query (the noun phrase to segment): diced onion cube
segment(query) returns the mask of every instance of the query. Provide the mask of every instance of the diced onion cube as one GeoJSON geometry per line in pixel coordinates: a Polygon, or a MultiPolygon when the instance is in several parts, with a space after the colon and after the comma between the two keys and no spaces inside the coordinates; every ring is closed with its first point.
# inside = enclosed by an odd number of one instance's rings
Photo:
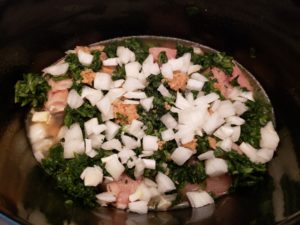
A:
{"type": "Polygon", "coordinates": [[[156,151],[158,148],[158,138],[155,136],[145,135],[143,138],[143,150],[148,151],[156,151]]]}
{"type": "Polygon", "coordinates": [[[220,175],[224,174],[228,172],[228,166],[225,160],[224,160],[220,158],[212,158],[205,161],[205,170],[207,175],[211,177],[219,176],[220,175]]]}
{"type": "Polygon", "coordinates": [[[94,88],[100,90],[110,90],[110,89],[112,86],[112,81],[111,76],[110,74],[97,72],[94,80],[94,88]]]}
{"type": "Polygon", "coordinates": [[[84,179],[84,185],[87,186],[96,186],[101,183],[102,183],[103,177],[103,172],[101,168],[99,166],[95,165],[93,167],[89,167],[85,168],[83,172],[81,173],[80,177],[83,181],[84,179]]]}
{"type": "Polygon", "coordinates": [[[214,202],[213,198],[206,192],[204,191],[200,191],[202,192],[187,192],[186,195],[190,203],[193,208],[197,208],[202,207],[209,204],[213,204],[214,202]]]}
{"type": "Polygon", "coordinates": [[[174,182],[166,175],[161,172],[158,172],[157,176],[156,177],[156,182],[158,186],[158,191],[161,193],[163,193],[171,191],[176,189],[174,182]]]}
{"type": "Polygon", "coordinates": [[[93,55],[89,53],[85,52],[81,50],[79,50],[78,53],[78,59],[81,64],[85,66],[89,66],[92,63],[93,59],[93,55]]]}
{"type": "Polygon", "coordinates": [[[176,164],[180,166],[184,164],[195,152],[190,149],[183,147],[179,147],[175,149],[175,151],[171,154],[171,158],[176,164]]]}

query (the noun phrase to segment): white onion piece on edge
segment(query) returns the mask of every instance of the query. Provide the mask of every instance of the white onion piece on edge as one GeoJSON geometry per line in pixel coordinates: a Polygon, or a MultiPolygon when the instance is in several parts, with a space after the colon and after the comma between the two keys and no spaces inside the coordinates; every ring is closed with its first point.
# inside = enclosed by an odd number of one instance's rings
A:
{"type": "Polygon", "coordinates": [[[235,114],[235,109],[232,102],[228,100],[224,100],[223,102],[222,100],[217,110],[221,116],[221,117],[225,118],[227,117],[234,116],[235,114]]]}
{"type": "Polygon", "coordinates": [[[29,137],[32,143],[34,143],[43,139],[48,135],[46,129],[45,125],[42,123],[36,123],[32,125],[31,124],[29,131],[29,137]]]}
{"type": "Polygon", "coordinates": [[[129,149],[134,149],[140,146],[140,145],[139,141],[138,141],[131,137],[126,135],[122,135],[121,138],[123,144],[129,149]]]}
{"type": "Polygon", "coordinates": [[[205,161],[205,170],[207,175],[211,177],[219,176],[220,175],[224,174],[228,172],[228,166],[225,160],[224,160],[220,158],[212,158],[205,161]]]}
{"type": "Polygon", "coordinates": [[[118,158],[119,157],[110,157],[108,161],[107,162],[106,161],[105,168],[110,175],[115,179],[113,180],[118,180],[121,175],[125,170],[125,168],[121,163],[118,158]]]}
{"type": "Polygon", "coordinates": [[[158,191],[161,193],[163,193],[171,191],[176,189],[174,182],[166,175],[160,172],[159,171],[156,177],[156,182],[158,186],[158,191]]]}
{"type": "Polygon", "coordinates": [[[203,130],[208,134],[209,134],[209,135],[213,133],[215,129],[216,129],[224,123],[225,121],[220,115],[220,114],[216,112],[212,114],[211,114],[206,121],[203,126],[203,130]]]}
{"type": "Polygon", "coordinates": [[[101,193],[96,195],[97,200],[99,201],[100,205],[105,206],[108,204],[106,203],[112,203],[116,201],[116,195],[115,197],[112,193],[108,192],[103,192],[101,193]]]}
{"type": "Polygon", "coordinates": [[[117,66],[119,64],[119,60],[116,56],[115,58],[109,58],[102,61],[103,65],[106,66],[117,66]]]}
{"type": "Polygon", "coordinates": [[[118,157],[120,158],[122,164],[128,163],[126,162],[132,157],[136,155],[134,151],[130,149],[124,148],[118,153],[118,157]]]}
{"type": "Polygon", "coordinates": [[[184,164],[195,152],[190,149],[183,147],[179,147],[175,149],[175,151],[171,154],[171,158],[176,164],[180,166],[184,164]]]}
{"type": "Polygon", "coordinates": [[[257,156],[257,150],[249,144],[248,143],[242,142],[240,146],[239,147],[242,152],[249,158],[251,162],[256,162],[257,156]]]}
{"type": "Polygon", "coordinates": [[[266,163],[268,162],[272,159],[274,154],[274,150],[270,149],[259,149],[257,152],[257,157],[256,161],[259,163],[266,163]]]}
{"type": "Polygon", "coordinates": [[[86,167],[82,173],[81,173],[80,177],[83,181],[84,179],[84,185],[87,186],[96,186],[101,183],[102,183],[103,179],[103,172],[101,168],[99,166],[95,165],[92,167],[86,167]]]}
{"type": "Polygon", "coordinates": [[[58,63],[60,64],[53,65],[48,67],[44,69],[43,70],[44,73],[46,73],[50,74],[54,76],[58,76],[62,75],[66,73],[69,67],[69,64],[67,63],[58,63]]]}
{"type": "Polygon", "coordinates": [[[130,202],[128,205],[129,211],[134,212],[140,214],[146,214],[148,211],[148,205],[147,207],[148,202],[146,201],[138,201],[134,202],[130,202]]]}
{"type": "Polygon", "coordinates": [[[90,158],[94,158],[98,153],[94,150],[92,148],[92,140],[89,139],[85,139],[85,154],[89,156],[90,158]]]}
{"type": "Polygon", "coordinates": [[[199,91],[201,91],[204,85],[204,82],[193,79],[189,79],[187,83],[187,84],[186,88],[190,90],[199,91]]]}
{"type": "Polygon", "coordinates": [[[128,77],[125,82],[124,81],[123,87],[127,92],[132,91],[141,90],[139,89],[144,89],[145,87],[145,86],[141,81],[137,79],[132,77],[128,77]]]}
{"type": "Polygon", "coordinates": [[[135,160],[134,176],[136,179],[140,178],[143,174],[144,173],[145,165],[142,159],[141,158],[137,158],[139,159],[135,160]]]}
{"type": "MultiPolygon", "coordinates": [[[[192,74],[192,76],[194,72],[195,73],[201,69],[202,67],[202,66],[197,64],[195,65],[191,64],[188,69],[187,74],[188,72],[188,75],[192,74]]],[[[196,79],[194,77],[191,78],[196,79]]]]}
{"type": "Polygon", "coordinates": [[[140,73],[141,68],[141,64],[138,62],[131,62],[125,65],[125,69],[126,77],[133,77],[138,78],[138,77],[140,73]]]}
{"type": "Polygon", "coordinates": [[[93,134],[90,136],[89,137],[90,141],[91,139],[92,144],[92,148],[96,149],[100,148],[102,144],[105,137],[105,136],[101,134],[97,135],[93,134]]]}
{"type": "Polygon", "coordinates": [[[100,101],[96,103],[96,105],[100,112],[104,115],[109,115],[110,112],[112,107],[111,106],[111,102],[109,98],[110,97],[105,97],[107,96],[103,97],[100,101]]]}
{"type": "Polygon", "coordinates": [[[92,63],[93,59],[93,55],[89,53],[85,52],[81,50],[79,50],[78,53],[78,59],[81,64],[85,66],[89,66],[92,63]]]}
{"type": "Polygon", "coordinates": [[[167,63],[166,63],[162,65],[161,68],[161,72],[164,78],[172,80],[173,78],[173,71],[171,65],[167,63]]]}
{"type": "Polygon", "coordinates": [[[187,192],[186,195],[190,203],[193,208],[197,208],[202,207],[209,204],[213,204],[214,202],[213,198],[206,192],[204,191],[200,191],[202,192],[187,192]]]}
{"type": "Polygon", "coordinates": [[[271,121],[269,122],[268,122],[266,126],[262,128],[261,127],[260,133],[261,131],[260,147],[262,148],[266,148],[274,150],[277,148],[279,141],[279,137],[275,130],[271,121]]]}
{"type": "Polygon", "coordinates": [[[124,94],[124,97],[131,99],[131,98],[134,99],[144,99],[148,97],[146,96],[145,92],[137,91],[133,92],[126,92],[128,93],[124,94]]]}
{"type": "Polygon", "coordinates": [[[175,105],[177,108],[182,109],[190,108],[192,105],[184,98],[180,92],[177,92],[176,100],[175,105]]]}
{"type": "Polygon", "coordinates": [[[73,89],[69,92],[67,99],[67,102],[69,106],[73,109],[76,109],[80,107],[84,102],[80,95],[73,89]]]}
{"type": "Polygon", "coordinates": [[[103,95],[103,93],[99,90],[94,89],[87,86],[84,86],[82,90],[81,96],[82,98],[86,98],[90,102],[92,106],[95,106],[97,102],[98,102],[102,99],[103,95]]]}
{"type": "Polygon", "coordinates": [[[153,101],[154,97],[152,97],[154,96],[143,99],[140,100],[140,103],[144,109],[148,112],[153,106],[153,101]]]}

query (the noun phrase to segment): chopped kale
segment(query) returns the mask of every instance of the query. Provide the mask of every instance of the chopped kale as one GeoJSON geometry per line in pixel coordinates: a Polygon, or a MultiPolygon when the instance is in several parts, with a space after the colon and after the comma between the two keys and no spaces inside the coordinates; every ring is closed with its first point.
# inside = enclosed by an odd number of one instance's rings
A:
{"type": "Polygon", "coordinates": [[[157,60],[159,64],[163,64],[167,62],[168,60],[167,56],[165,51],[161,51],[163,52],[160,52],[158,56],[158,60],[157,60]]]}
{"type": "Polygon", "coordinates": [[[69,65],[69,69],[70,74],[74,81],[81,81],[82,79],[80,72],[81,74],[81,72],[84,68],[82,64],[80,63],[78,58],[76,54],[74,53],[69,53],[65,58],[65,63],[66,61],[69,65]]]}
{"type": "Polygon", "coordinates": [[[116,70],[114,70],[112,76],[112,80],[126,79],[125,67],[124,65],[122,66],[117,66],[116,70]]]}
{"type": "Polygon", "coordinates": [[[192,47],[188,47],[183,45],[179,43],[178,42],[176,46],[177,54],[176,56],[177,58],[180,57],[186,53],[193,53],[193,49],[192,47]]]}
{"type": "Polygon", "coordinates": [[[142,64],[147,57],[149,55],[148,48],[142,41],[134,38],[130,38],[132,39],[126,39],[124,42],[124,46],[128,48],[135,53],[136,62],[137,61],[142,64]]]}
{"type": "Polygon", "coordinates": [[[197,64],[202,65],[203,69],[204,69],[215,66],[221,69],[225,72],[226,75],[231,75],[233,70],[234,63],[233,62],[233,58],[229,56],[228,57],[225,53],[221,53],[217,52],[218,53],[207,53],[202,55],[196,54],[192,54],[192,58],[191,61],[195,64],[197,64]]]}
{"type": "Polygon", "coordinates": [[[241,127],[241,133],[240,137],[239,142],[246,142],[250,144],[255,148],[259,148],[259,142],[261,137],[260,133],[260,129],[267,124],[267,122],[271,120],[270,114],[271,116],[271,114],[269,105],[259,100],[255,100],[257,101],[247,101],[246,104],[247,108],[248,106],[248,111],[247,111],[243,114],[241,116],[245,121],[245,122],[241,127]]]}
{"type": "Polygon", "coordinates": [[[183,188],[185,184],[189,183],[194,184],[199,184],[204,181],[207,176],[205,172],[204,162],[199,161],[191,164],[187,164],[184,166],[179,166],[172,162],[170,162],[168,166],[170,170],[169,175],[169,176],[174,182],[178,190],[183,188]]]}
{"type": "Polygon", "coordinates": [[[63,159],[63,148],[61,144],[58,144],[49,149],[49,154],[46,158],[42,160],[42,166],[46,173],[53,177],[56,183],[58,188],[62,190],[73,199],[87,207],[91,207],[92,208],[97,206],[95,195],[96,195],[96,187],[91,187],[85,186],[83,182],[80,177],[83,170],[88,166],[93,165],[93,163],[90,158],[86,155],[75,155],[75,158],[71,159],[63,159]]]}
{"type": "Polygon", "coordinates": [[[37,109],[41,108],[47,100],[47,93],[50,88],[50,87],[45,79],[45,78],[38,74],[29,73],[23,75],[23,80],[18,81],[15,85],[15,103],[20,103],[22,107],[23,106],[29,105],[30,106],[37,109]]]}
{"type": "Polygon", "coordinates": [[[105,47],[103,51],[105,52],[108,57],[109,58],[113,58],[117,56],[116,52],[119,45],[118,42],[112,42],[112,43],[105,45],[105,47]]]}
{"type": "MultiPolygon", "coordinates": [[[[233,190],[238,187],[249,187],[253,186],[264,179],[267,169],[266,164],[257,164],[253,163],[249,160],[247,156],[243,155],[241,155],[235,151],[231,150],[233,151],[225,152],[223,150],[223,156],[226,161],[227,161],[229,174],[232,175],[233,179],[233,183],[232,190],[233,190]]],[[[219,155],[222,150],[219,149],[219,155]]]]}
{"type": "Polygon", "coordinates": [[[96,51],[92,51],[91,53],[93,56],[93,60],[91,64],[88,68],[92,69],[95,72],[99,71],[101,69],[102,63],[100,59],[100,53],[101,55],[100,51],[94,50],[96,51]]]}
{"type": "Polygon", "coordinates": [[[87,102],[86,101],[83,105],[76,109],[73,109],[68,106],[65,108],[65,112],[64,123],[67,127],[71,126],[73,123],[77,123],[78,122],[82,128],[85,121],[94,117],[97,117],[100,123],[101,121],[101,115],[97,108],[96,108],[87,102]]]}
{"type": "Polygon", "coordinates": [[[239,76],[236,76],[235,78],[230,81],[230,84],[234,87],[239,87],[240,86],[238,82],[238,80],[239,76]]]}

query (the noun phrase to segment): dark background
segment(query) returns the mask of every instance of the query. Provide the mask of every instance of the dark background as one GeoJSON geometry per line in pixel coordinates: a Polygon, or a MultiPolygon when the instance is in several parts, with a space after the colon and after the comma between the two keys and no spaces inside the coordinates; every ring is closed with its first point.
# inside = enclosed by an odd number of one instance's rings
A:
{"type": "MultiPolygon", "coordinates": [[[[243,0],[233,0],[173,1],[169,0],[151,1],[132,0],[120,1],[79,0],[71,1],[62,0],[58,1],[28,0],[24,1],[0,0],[0,158],[0,210],[8,215],[30,221],[35,224],[43,224],[36,219],[42,217],[53,224],[61,224],[65,220],[73,220],[80,224],[95,224],[98,219],[99,224],[121,224],[126,222],[127,215],[120,211],[102,210],[93,215],[83,210],[66,208],[63,204],[61,193],[54,190],[49,179],[45,178],[41,170],[35,162],[29,148],[24,129],[24,118],[25,112],[13,103],[13,86],[24,72],[38,72],[44,67],[62,57],[65,51],[79,45],[85,45],[114,37],[134,35],[155,35],[177,37],[197,42],[228,53],[252,72],[268,93],[275,109],[277,126],[282,141],[276,159],[269,170],[273,178],[256,190],[248,190],[239,194],[221,199],[216,206],[215,213],[200,224],[273,224],[289,216],[297,219],[297,213],[300,209],[300,172],[298,163],[300,150],[300,2],[295,0],[243,0]]],[[[192,220],[195,215],[206,214],[201,211],[182,210],[171,213],[153,214],[142,217],[131,217],[131,223],[155,224],[159,223],[164,224],[200,223],[198,218],[192,220]]]]}

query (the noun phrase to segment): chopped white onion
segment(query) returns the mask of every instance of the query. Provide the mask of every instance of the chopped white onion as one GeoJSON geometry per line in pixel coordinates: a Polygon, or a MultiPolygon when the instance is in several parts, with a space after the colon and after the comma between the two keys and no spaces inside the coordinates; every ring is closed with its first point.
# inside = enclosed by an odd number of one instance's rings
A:
{"type": "Polygon", "coordinates": [[[84,179],[84,185],[87,186],[96,186],[101,183],[102,183],[103,179],[103,172],[101,168],[99,166],[95,165],[92,167],[86,167],[82,173],[81,173],[80,177],[83,181],[84,179]]]}
{"type": "Polygon", "coordinates": [[[133,156],[135,156],[135,152],[133,150],[125,148],[124,148],[118,153],[118,157],[120,158],[122,164],[128,163],[126,162],[133,156]]]}
{"type": "Polygon", "coordinates": [[[143,99],[140,100],[140,103],[144,109],[148,112],[153,106],[153,101],[154,97],[152,97],[154,96],[143,99]]]}
{"type": "Polygon", "coordinates": [[[274,150],[277,148],[279,141],[279,137],[275,130],[271,121],[264,126],[266,127],[261,128],[260,131],[261,134],[260,145],[261,148],[266,148],[274,150]]]}
{"type": "Polygon", "coordinates": [[[114,88],[118,88],[122,86],[124,84],[125,80],[124,79],[121,79],[113,81],[113,86],[114,88]]]}
{"type": "Polygon", "coordinates": [[[198,156],[198,159],[201,160],[206,160],[210,159],[215,158],[214,151],[213,150],[209,150],[209,151],[203,153],[198,156]]]}
{"type": "Polygon", "coordinates": [[[141,158],[137,158],[139,159],[135,160],[135,163],[134,176],[136,179],[140,178],[144,173],[145,165],[142,159],[141,158]]]}
{"type": "Polygon", "coordinates": [[[125,69],[126,77],[133,77],[138,78],[138,77],[140,73],[141,68],[141,64],[138,62],[133,62],[129,63],[125,65],[125,69]]]}
{"type": "Polygon", "coordinates": [[[240,117],[236,116],[231,116],[226,118],[226,122],[232,125],[237,125],[239,126],[245,123],[245,120],[240,117]]]}
{"type": "Polygon", "coordinates": [[[193,79],[189,79],[187,83],[187,84],[186,88],[190,90],[199,91],[201,91],[203,87],[204,83],[204,82],[193,79]]]}
{"type": "Polygon", "coordinates": [[[112,157],[106,162],[105,167],[106,171],[115,179],[113,180],[118,180],[121,175],[125,170],[125,168],[119,160],[118,157],[112,157]]]}
{"type": "Polygon", "coordinates": [[[49,138],[44,138],[46,139],[42,139],[34,143],[33,143],[32,147],[35,152],[38,151],[43,152],[47,152],[52,145],[54,144],[53,140],[49,138]]]}
{"type": "Polygon", "coordinates": [[[87,155],[92,158],[94,158],[98,153],[94,150],[92,148],[92,143],[91,139],[85,139],[85,151],[86,155],[87,155]]]}
{"type": "Polygon", "coordinates": [[[92,105],[93,106],[95,106],[97,102],[98,102],[102,99],[103,95],[103,93],[99,90],[94,89],[87,86],[84,86],[82,90],[81,97],[84,98],[88,99],[89,101],[92,105]]]}
{"type": "Polygon", "coordinates": [[[201,65],[195,64],[197,65],[190,64],[190,65],[187,72],[188,74],[189,75],[195,73],[201,69],[203,67],[201,65]]]}
{"type": "Polygon", "coordinates": [[[122,147],[121,142],[117,139],[112,139],[108,141],[107,141],[102,144],[101,148],[105,150],[116,150],[121,151],[122,147]]]}
{"type": "Polygon", "coordinates": [[[60,64],[56,64],[48,67],[44,69],[43,70],[44,73],[46,73],[50,74],[54,76],[59,76],[64,74],[68,71],[69,65],[68,63],[58,63],[60,64]]]}
{"type": "Polygon", "coordinates": [[[91,135],[93,133],[94,127],[96,127],[98,124],[98,120],[95,116],[95,118],[93,118],[85,122],[84,125],[85,132],[87,136],[91,135]]]}
{"type": "Polygon", "coordinates": [[[211,177],[219,176],[220,175],[224,174],[228,172],[228,166],[225,160],[224,160],[220,158],[212,158],[205,161],[205,170],[207,175],[211,177]]]}
{"type": "Polygon", "coordinates": [[[131,137],[126,135],[122,135],[121,138],[123,144],[129,149],[134,149],[138,147],[140,146],[138,145],[140,145],[138,141],[131,137]]]}
{"type": "Polygon", "coordinates": [[[133,120],[129,127],[128,126],[127,132],[132,135],[138,138],[142,138],[144,135],[144,130],[143,132],[142,128],[144,124],[140,121],[136,120],[133,120]]]}
{"type": "Polygon", "coordinates": [[[202,207],[209,204],[213,204],[214,203],[214,199],[206,192],[204,191],[200,191],[202,192],[187,192],[186,195],[190,203],[193,208],[197,208],[202,207]]]}
{"type": "Polygon", "coordinates": [[[89,66],[92,63],[93,59],[93,55],[89,53],[85,52],[81,50],[79,50],[78,53],[78,59],[81,64],[85,66],[89,66]]]}
{"type": "Polygon", "coordinates": [[[148,97],[146,96],[145,92],[137,91],[133,92],[128,92],[123,96],[127,98],[138,99],[144,99],[148,97]]]}
{"type": "Polygon", "coordinates": [[[199,73],[193,73],[191,76],[191,78],[196,80],[204,82],[208,81],[208,79],[203,75],[199,73]]]}
{"type": "Polygon", "coordinates": [[[235,109],[235,113],[239,116],[241,115],[248,110],[248,107],[243,103],[239,101],[235,101],[233,104],[233,105],[235,109]]]}
{"type": "Polygon", "coordinates": [[[42,123],[34,123],[34,124],[30,126],[29,133],[29,137],[32,143],[34,143],[45,138],[48,135],[46,129],[45,125],[42,123]]]}
{"type": "Polygon", "coordinates": [[[114,101],[122,96],[124,96],[122,95],[126,92],[124,88],[113,88],[111,89],[110,89],[108,93],[107,92],[106,97],[108,97],[110,101],[110,102],[114,102],[114,101]]]}
{"type": "Polygon", "coordinates": [[[171,95],[167,88],[162,84],[160,84],[160,85],[157,89],[160,93],[162,96],[167,97],[171,97],[171,95]]]}
{"type": "Polygon", "coordinates": [[[182,109],[190,108],[192,105],[184,98],[180,92],[177,92],[176,100],[175,105],[177,108],[182,109]]]}
{"type": "Polygon", "coordinates": [[[105,137],[105,136],[100,134],[98,135],[92,134],[94,135],[89,136],[89,140],[90,138],[92,143],[92,148],[96,149],[100,148],[102,144],[105,137]]]}
{"type": "Polygon", "coordinates": [[[231,139],[232,138],[225,138],[225,139],[218,143],[218,146],[225,151],[231,151],[232,143],[233,143],[231,139]]]}
{"type": "Polygon", "coordinates": [[[128,77],[124,83],[123,86],[124,89],[129,92],[130,91],[134,91],[138,90],[146,88],[145,87],[145,86],[141,81],[137,79],[132,77],[128,77]]]}
{"type": "Polygon", "coordinates": [[[75,140],[70,140],[65,142],[64,145],[64,158],[73,158],[76,156],[73,154],[78,153],[76,154],[81,154],[85,152],[85,144],[83,140],[73,139],[75,140]]]}
{"type": "Polygon", "coordinates": [[[235,109],[231,101],[227,100],[224,100],[223,102],[222,100],[217,110],[221,116],[221,117],[225,118],[227,117],[234,116],[235,114],[235,109]]]}
{"type": "Polygon", "coordinates": [[[112,107],[111,106],[111,102],[109,98],[109,97],[106,96],[104,97],[98,102],[97,103],[96,105],[100,112],[104,115],[109,115],[110,112],[112,107]]]}
{"type": "Polygon", "coordinates": [[[153,159],[142,159],[144,164],[145,168],[149,169],[153,169],[153,171],[156,167],[156,161],[153,159]]]}
{"type": "Polygon", "coordinates": [[[102,61],[103,65],[106,66],[117,66],[119,63],[119,58],[115,57],[116,58],[109,58],[102,61]]]}
{"type": "Polygon", "coordinates": [[[97,200],[99,200],[100,204],[105,206],[108,203],[112,203],[116,201],[116,196],[109,192],[103,192],[101,193],[96,195],[97,200]]]}
{"type": "Polygon", "coordinates": [[[171,154],[171,158],[176,164],[180,166],[184,164],[195,152],[190,149],[183,147],[179,147],[175,149],[175,151],[171,154]]]}
{"type": "Polygon", "coordinates": [[[146,214],[148,211],[148,205],[147,207],[148,202],[146,201],[138,201],[134,202],[130,202],[128,205],[129,211],[134,212],[140,214],[146,214]]]}
{"type": "Polygon", "coordinates": [[[161,132],[161,136],[163,141],[169,141],[174,139],[175,137],[175,135],[172,129],[168,129],[166,130],[161,132]]]}
{"type": "Polygon", "coordinates": [[[259,149],[257,152],[257,157],[256,161],[259,163],[266,163],[270,161],[273,157],[274,153],[274,150],[270,149],[262,148],[264,149],[259,149]]]}
{"type": "Polygon", "coordinates": [[[232,127],[233,131],[232,136],[231,134],[231,138],[233,142],[237,142],[239,139],[241,132],[241,127],[239,126],[234,126],[236,127],[232,127]]]}
{"type": "Polygon", "coordinates": [[[120,63],[125,64],[129,63],[127,62],[131,62],[135,61],[135,56],[134,51],[133,53],[130,49],[123,46],[119,46],[117,49],[116,53],[119,59],[120,63]]]}
{"type": "Polygon", "coordinates": [[[173,73],[172,66],[170,64],[166,63],[162,65],[161,68],[161,72],[164,78],[171,80],[173,79],[173,73]]]}
{"type": "Polygon", "coordinates": [[[106,125],[104,124],[99,124],[97,125],[92,128],[92,132],[97,135],[101,133],[106,130],[106,125]]]}
{"type": "Polygon", "coordinates": [[[156,182],[158,186],[158,191],[161,193],[163,193],[171,191],[176,189],[174,182],[166,175],[160,172],[158,172],[158,173],[155,180],[156,180],[156,182]]]}
{"type": "Polygon", "coordinates": [[[77,139],[78,140],[83,140],[83,136],[82,131],[80,127],[79,123],[75,123],[70,126],[70,127],[66,132],[64,138],[66,142],[70,141],[71,140],[77,139]]]}
{"type": "Polygon", "coordinates": [[[94,88],[100,90],[110,90],[110,87],[111,89],[113,83],[112,82],[111,75],[106,73],[101,72],[97,72],[95,76],[94,83],[94,88]]]}
{"type": "Polygon", "coordinates": [[[121,127],[117,124],[111,121],[108,121],[104,124],[106,125],[106,129],[105,133],[106,135],[106,139],[109,140],[113,139],[118,132],[120,128],[121,127]]]}
{"type": "Polygon", "coordinates": [[[212,113],[214,114],[209,115],[208,119],[206,121],[203,126],[203,130],[208,134],[210,135],[211,134],[220,126],[226,121],[220,116],[221,115],[217,112],[212,113]]]}
{"type": "Polygon", "coordinates": [[[162,122],[167,128],[172,129],[176,128],[177,126],[177,122],[174,118],[170,113],[167,113],[161,117],[161,120],[162,122]]]}
{"type": "Polygon", "coordinates": [[[67,100],[67,102],[69,106],[73,109],[76,109],[80,107],[84,102],[80,95],[73,89],[69,92],[67,100]]]}
{"type": "Polygon", "coordinates": [[[223,140],[229,137],[233,134],[234,130],[233,127],[228,126],[230,125],[223,125],[214,132],[213,135],[223,140]]]}
{"type": "Polygon", "coordinates": [[[143,138],[143,150],[148,151],[154,151],[158,150],[158,138],[156,136],[146,135],[143,138]]]}
{"type": "Polygon", "coordinates": [[[244,142],[243,141],[239,147],[242,152],[249,158],[251,162],[256,162],[257,158],[257,150],[249,144],[244,142]]]}

